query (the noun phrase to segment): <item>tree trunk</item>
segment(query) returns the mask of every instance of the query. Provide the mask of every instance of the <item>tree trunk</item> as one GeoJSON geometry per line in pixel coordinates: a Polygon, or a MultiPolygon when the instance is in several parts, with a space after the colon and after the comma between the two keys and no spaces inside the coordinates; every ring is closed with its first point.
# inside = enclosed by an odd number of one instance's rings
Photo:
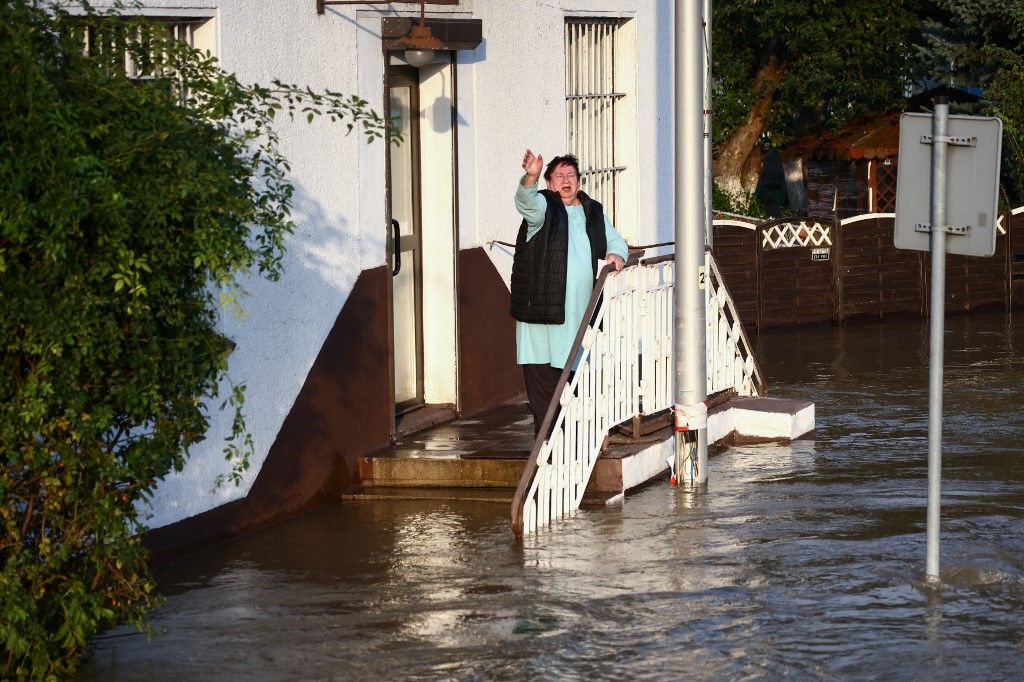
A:
{"type": "Polygon", "coordinates": [[[763,160],[757,144],[764,130],[775,92],[775,88],[782,79],[783,68],[774,54],[760,68],[755,78],[754,93],[760,93],[745,122],[721,145],[712,165],[712,171],[716,184],[734,197],[745,198],[756,189],[760,177],[763,160]]]}

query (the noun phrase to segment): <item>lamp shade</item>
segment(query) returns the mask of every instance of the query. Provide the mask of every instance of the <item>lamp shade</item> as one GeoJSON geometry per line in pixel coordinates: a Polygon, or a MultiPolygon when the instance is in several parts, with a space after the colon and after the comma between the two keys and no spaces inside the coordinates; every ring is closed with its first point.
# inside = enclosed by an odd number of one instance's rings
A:
{"type": "Polygon", "coordinates": [[[405,52],[405,60],[412,66],[418,68],[425,66],[433,61],[435,51],[431,49],[407,49],[405,52]]]}

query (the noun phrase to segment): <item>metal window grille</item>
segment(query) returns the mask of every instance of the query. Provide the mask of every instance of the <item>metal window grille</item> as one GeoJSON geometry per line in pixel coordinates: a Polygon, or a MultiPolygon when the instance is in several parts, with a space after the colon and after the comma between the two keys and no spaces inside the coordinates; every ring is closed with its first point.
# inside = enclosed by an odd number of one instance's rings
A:
{"type": "MultiPolygon", "coordinates": [[[[138,41],[142,36],[127,36],[128,28],[112,22],[110,26],[97,31],[91,27],[84,27],[83,36],[84,51],[87,55],[114,54],[122,53],[125,73],[128,77],[137,80],[147,80],[155,78],[158,74],[154,73],[153,62],[157,61],[158,55],[151,55],[148,63],[139,63],[124,47],[131,37],[138,41]]],[[[174,21],[153,20],[166,29],[170,37],[185,43],[190,47],[195,47],[195,31],[209,20],[204,18],[174,21]]]]}
{"type": "Polygon", "coordinates": [[[615,39],[621,21],[617,19],[597,18],[567,18],[565,27],[566,108],[569,151],[579,158],[581,169],[581,188],[590,196],[603,204],[607,215],[615,222],[616,177],[626,168],[616,157],[615,140],[615,117],[617,104],[626,94],[616,91],[615,39]]]}

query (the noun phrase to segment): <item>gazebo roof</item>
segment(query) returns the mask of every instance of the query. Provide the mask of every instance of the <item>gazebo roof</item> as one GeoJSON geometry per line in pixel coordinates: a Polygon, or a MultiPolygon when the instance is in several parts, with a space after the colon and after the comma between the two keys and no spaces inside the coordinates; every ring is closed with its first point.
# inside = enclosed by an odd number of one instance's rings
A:
{"type": "MultiPolygon", "coordinates": [[[[899,155],[899,120],[902,112],[896,112],[869,115],[852,122],[838,131],[824,134],[818,133],[809,134],[797,139],[787,149],[804,158],[839,160],[882,160],[899,155]]],[[[978,94],[962,89],[940,85],[921,92],[907,100],[907,111],[914,111],[929,106],[935,96],[946,96],[953,103],[973,103],[979,100],[978,94]]]]}
{"type": "Polygon", "coordinates": [[[854,121],[842,129],[832,133],[808,135],[797,139],[789,148],[791,152],[795,152],[801,157],[835,160],[883,159],[897,156],[899,145],[899,123],[900,111],[887,114],[877,114],[854,121]]]}

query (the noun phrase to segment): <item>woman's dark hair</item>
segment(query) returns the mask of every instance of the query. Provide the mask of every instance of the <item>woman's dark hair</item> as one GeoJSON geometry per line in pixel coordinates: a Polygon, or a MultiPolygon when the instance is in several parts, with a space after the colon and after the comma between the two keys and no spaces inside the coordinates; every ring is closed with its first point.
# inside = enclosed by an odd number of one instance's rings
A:
{"type": "Polygon", "coordinates": [[[549,182],[550,180],[555,168],[561,165],[570,165],[579,177],[580,173],[578,160],[573,154],[568,154],[563,156],[557,156],[550,161],[546,167],[544,174],[544,179],[549,182]]]}

